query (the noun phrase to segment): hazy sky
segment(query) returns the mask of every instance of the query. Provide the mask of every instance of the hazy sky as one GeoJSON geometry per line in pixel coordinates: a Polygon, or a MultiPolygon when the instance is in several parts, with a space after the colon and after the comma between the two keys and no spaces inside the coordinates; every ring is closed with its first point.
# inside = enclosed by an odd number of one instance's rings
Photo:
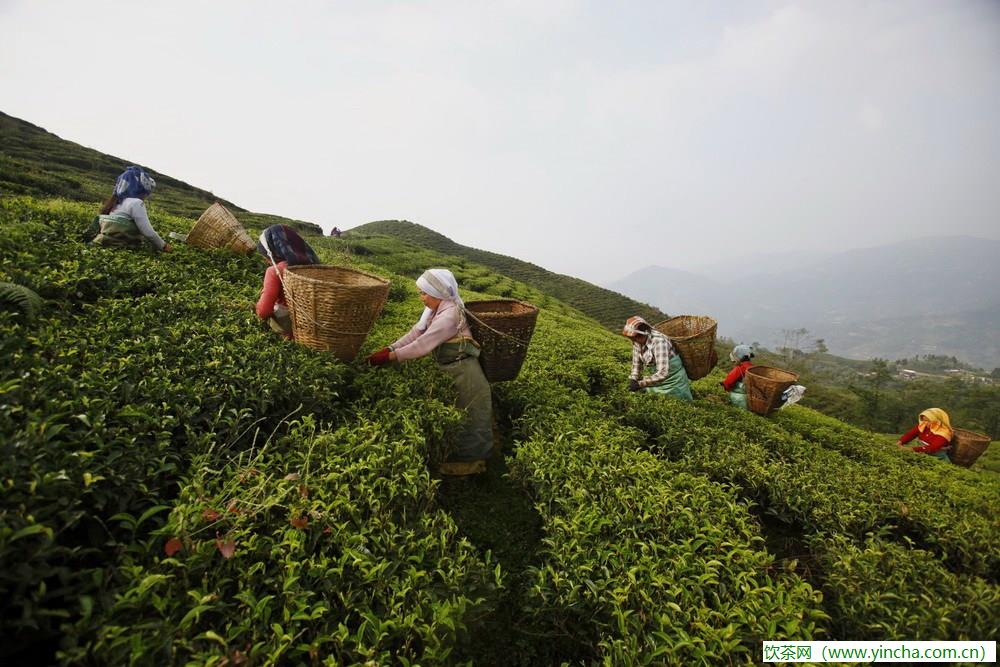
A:
{"type": "Polygon", "coordinates": [[[372,220],[401,218],[419,222],[467,245],[497,251],[595,281],[611,280],[650,263],[682,269],[748,253],[850,248],[936,234],[965,234],[1000,239],[1000,1],[871,1],[587,2],[537,0],[473,2],[117,2],[0,0],[0,109],[86,146],[149,165],[246,207],[347,228],[372,220]]]}

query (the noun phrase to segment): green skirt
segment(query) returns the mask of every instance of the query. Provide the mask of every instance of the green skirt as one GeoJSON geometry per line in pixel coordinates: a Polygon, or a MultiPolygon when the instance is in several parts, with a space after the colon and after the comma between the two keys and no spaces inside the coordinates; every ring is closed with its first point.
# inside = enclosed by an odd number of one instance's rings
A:
{"type": "Polygon", "coordinates": [[[465,420],[457,436],[453,454],[448,458],[449,462],[461,462],[482,460],[487,458],[493,445],[492,422],[492,402],[490,386],[478,361],[479,349],[469,341],[443,343],[434,349],[433,356],[441,370],[453,378],[458,396],[456,407],[465,414],[465,420]]]}
{"type": "Polygon", "coordinates": [[[93,238],[92,243],[108,247],[119,247],[142,248],[152,245],[142,234],[133,220],[129,216],[117,215],[99,215],[96,220],[98,231],[97,235],[93,238]]]}
{"type": "Polygon", "coordinates": [[[745,410],[749,410],[747,400],[744,384],[742,380],[740,380],[729,393],[730,403],[734,406],[741,408],[745,410]]]}
{"type": "Polygon", "coordinates": [[[685,369],[679,355],[674,355],[669,362],[669,372],[667,378],[657,385],[646,387],[644,391],[660,394],[672,395],[683,400],[693,401],[693,397],[690,389],[690,382],[685,369]]]}

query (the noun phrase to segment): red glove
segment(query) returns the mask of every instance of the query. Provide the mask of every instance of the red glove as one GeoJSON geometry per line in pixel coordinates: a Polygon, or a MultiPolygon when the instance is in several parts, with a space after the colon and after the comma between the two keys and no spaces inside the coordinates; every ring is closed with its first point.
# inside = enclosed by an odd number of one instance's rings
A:
{"type": "Polygon", "coordinates": [[[385,347],[367,357],[367,363],[372,366],[381,366],[390,362],[390,351],[388,347],[385,347]]]}

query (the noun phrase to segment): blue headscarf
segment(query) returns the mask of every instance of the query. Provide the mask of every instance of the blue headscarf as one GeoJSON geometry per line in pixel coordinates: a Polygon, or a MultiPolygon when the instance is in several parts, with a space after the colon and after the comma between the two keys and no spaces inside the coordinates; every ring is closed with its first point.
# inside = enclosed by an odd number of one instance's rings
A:
{"type": "Polygon", "coordinates": [[[275,263],[285,261],[289,266],[315,264],[320,263],[317,255],[304,239],[290,226],[278,224],[267,227],[261,234],[257,248],[258,252],[275,263]]]}
{"type": "Polygon", "coordinates": [[[153,178],[148,175],[138,166],[129,166],[117,179],[115,185],[114,194],[119,201],[129,198],[136,198],[150,194],[155,187],[155,182],[153,178]]]}

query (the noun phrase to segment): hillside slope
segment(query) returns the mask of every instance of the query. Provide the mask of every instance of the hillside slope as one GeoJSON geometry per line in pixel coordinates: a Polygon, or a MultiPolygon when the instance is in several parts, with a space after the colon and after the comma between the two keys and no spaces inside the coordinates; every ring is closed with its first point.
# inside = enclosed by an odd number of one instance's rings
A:
{"type": "Polygon", "coordinates": [[[593,318],[609,329],[619,330],[628,317],[639,314],[654,324],[667,318],[666,313],[657,308],[579,279],[551,272],[534,264],[491,252],[463,246],[440,234],[421,225],[406,221],[391,220],[367,223],[349,230],[348,238],[361,242],[364,237],[375,235],[388,235],[445,254],[463,258],[487,267],[493,271],[529,285],[575,308],[593,318]]]}
{"type": "MultiPolygon", "coordinates": [[[[18,194],[56,196],[78,201],[103,202],[108,196],[116,178],[132,161],[108,155],[61,138],[33,124],[0,112],[0,196],[18,194]]],[[[312,223],[250,212],[213,194],[140,164],[158,182],[153,200],[159,208],[175,215],[196,217],[213,202],[221,202],[246,225],[261,226],[278,223],[290,224],[310,234],[322,234],[321,227],[312,223]]]]}

